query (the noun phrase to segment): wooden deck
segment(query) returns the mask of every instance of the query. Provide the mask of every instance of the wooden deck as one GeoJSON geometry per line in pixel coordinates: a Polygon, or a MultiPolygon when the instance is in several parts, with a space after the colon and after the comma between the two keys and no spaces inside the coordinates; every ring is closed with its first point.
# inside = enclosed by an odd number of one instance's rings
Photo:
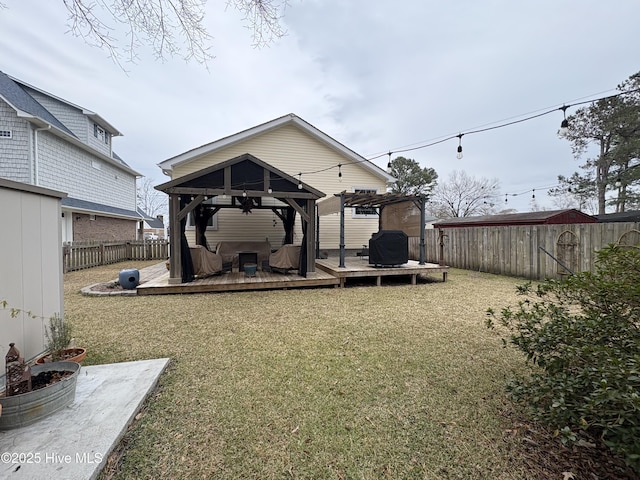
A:
{"type": "Polygon", "coordinates": [[[330,274],[320,270],[306,277],[299,276],[295,271],[286,274],[257,271],[255,276],[250,277],[241,272],[230,272],[198,279],[188,283],[168,284],[169,276],[168,272],[157,278],[144,283],[137,287],[137,295],[144,295],[220,292],[277,289],[328,286],[339,286],[339,279],[330,274]]]}
{"type": "Polygon", "coordinates": [[[364,257],[346,257],[344,269],[339,267],[339,258],[316,259],[316,268],[331,274],[339,279],[339,286],[344,287],[347,278],[355,278],[376,277],[376,285],[381,286],[383,277],[402,276],[409,276],[412,285],[415,285],[417,281],[417,275],[422,274],[442,273],[443,281],[446,281],[449,267],[431,263],[420,265],[418,261],[409,260],[409,262],[400,266],[394,267],[376,267],[368,264],[368,258],[364,257]]]}
{"type": "Polygon", "coordinates": [[[311,274],[307,278],[299,276],[295,271],[285,274],[258,271],[254,277],[248,277],[242,272],[231,272],[199,279],[189,283],[169,284],[169,272],[167,271],[149,279],[137,287],[137,295],[154,295],[240,291],[295,288],[329,286],[344,287],[347,279],[375,277],[377,286],[381,286],[383,277],[398,276],[408,276],[412,285],[416,283],[417,275],[422,274],[442,273],[443,282],[446,279],[449,267],[428,263],[422,266],[416,261],[411,261],[399,267],[386,267],[382,268],[369,265],[367,258],[347,257],[345,261],[345,268],[339,268],[339,258],[316,260],[316,272],[311,274]]]}

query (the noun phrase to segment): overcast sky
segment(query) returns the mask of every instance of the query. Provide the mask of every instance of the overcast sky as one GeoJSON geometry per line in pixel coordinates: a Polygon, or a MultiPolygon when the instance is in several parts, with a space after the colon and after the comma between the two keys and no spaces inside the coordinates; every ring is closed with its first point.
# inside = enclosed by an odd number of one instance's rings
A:
{"type": "MultiPolygon", "coordinates": [[[[225,0],[208,0],[205,24],[212,37],[208,70],[196,62],[186,63],[180,58],[156,61],[147,49],[140,49],[137,64],[124,63],[126,73],[101,50],[68,33],[67,14],[61,0],[1,0],[8,7],[0,10],[0,69],[6,73],[101,115],[125,135],[114,140],[114,150],[133,168],[158,183],[168,181],[156,164],[190,149],[292,112],[367,158],[426,143],[477,128],[499,124],[583,100],[611,94],[617,85],[640,70],[640,45],[638,34],[639,0],[524,0],[390,1],[374,0],[290,0],[282,23],[288,34],[265,49],[253,49],[251,35],[238,12],[225,8],[225,0]]],[[[456,168],[477,178],[499,179],[501,204],[522,212],[531,210],[532,188],[541,207],[554,208],[545,189],[556,184],[558,174],[569,175],[579,168],[568,143],[555,135],[563,116],[560,111],[543,117],[483,133],[463,136],[464,158],[456,159],[457,139],[402,154],[436,170],[442,181],[456,168]]],[[[373,162],[386,168],[387,155],[373,162]]]]}

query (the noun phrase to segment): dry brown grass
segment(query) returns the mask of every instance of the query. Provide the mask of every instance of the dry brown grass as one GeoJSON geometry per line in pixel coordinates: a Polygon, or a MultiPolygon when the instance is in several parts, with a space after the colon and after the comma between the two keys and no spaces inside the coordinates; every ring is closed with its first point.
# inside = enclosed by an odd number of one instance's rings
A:
{"type": "Polygon", "coordinates": [[[173,361],[143,414],[125,438],[122,458],[104,477],[130,478],[335,478],[520,479],[529,477],[519,441],[506,433],[511,427],[511,408],[504,395],[504,383],[514,370],[522,370],[524,361],[510,349],[502,349],[500,338],[483,326],[487,307],[499,308],[517,301],[514,288],[522,280],[452,269],[448,282],[423,282],[415,286],[405,285],[139,297],[84,297],[77,292],[88,284],[115,279],[119,270],[133,266],[119,264],[65,275],[65,317],[74,323],[78,344],[88,348],[87,364],[170,357],[173,361]]]}

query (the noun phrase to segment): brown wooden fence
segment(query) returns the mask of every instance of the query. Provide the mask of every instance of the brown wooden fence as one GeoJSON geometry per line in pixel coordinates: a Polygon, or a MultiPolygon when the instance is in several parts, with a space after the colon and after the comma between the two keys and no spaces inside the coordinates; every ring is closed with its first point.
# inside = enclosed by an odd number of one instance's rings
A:
{"type": "MultiPolygon", "coordinates": [[[[426,261],[436,263],[440,262],[440,232],[442,236],[443,263],[451,267],[542,280],[546,278],[560,278],[572,272],[593,271],[595,257],[594,252],[609,244],[640,245],[640,223],[636,222],[553,225],[506,226],[496,227],[468,227],[425,230],[426,261]]],[[[409,254],[411,259],[419,259],[419,238],[412,236],[409,240],[409,254]]]]}
{"type": "Polygon", "coordinates": [[[142,240],[138,241],[85,242],[72,242],[63,246],[63,267],[65,272],[83,269],[130,260],[164,260],[168,258],[168,242],[164,240],[142,240]]]}

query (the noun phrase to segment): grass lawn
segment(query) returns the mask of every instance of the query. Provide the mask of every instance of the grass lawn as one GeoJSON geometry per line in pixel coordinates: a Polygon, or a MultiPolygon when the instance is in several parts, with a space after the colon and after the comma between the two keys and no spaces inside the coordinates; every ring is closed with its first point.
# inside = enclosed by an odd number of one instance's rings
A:
{"type": "Polygon", "coordinates": [[[120,264],[65,274],[65,318],[74,323],[76,344],[89,348],[85,365],[165,357],[173,360],[140,417],[123,440],[121,454],[103,474],[103,478],[133,479],[240,478],[372,479],[387,478],[446,479],[532,479],[521,438],[512,434],[514,412],[504,393],[505,380],[516,370],[523,371],[523,358],[511,349],[504,349],[498,335],[483,326],[487,307],[501,308],[516,301],[515,286],[523,280],[452,269],[447,282],[424,282],[419,284],[207,294],[130,297],[90,297],[79,295],[79,289],[92,283],[113,280],[122,268],[143,268],[151,262],[120,264]]]}

